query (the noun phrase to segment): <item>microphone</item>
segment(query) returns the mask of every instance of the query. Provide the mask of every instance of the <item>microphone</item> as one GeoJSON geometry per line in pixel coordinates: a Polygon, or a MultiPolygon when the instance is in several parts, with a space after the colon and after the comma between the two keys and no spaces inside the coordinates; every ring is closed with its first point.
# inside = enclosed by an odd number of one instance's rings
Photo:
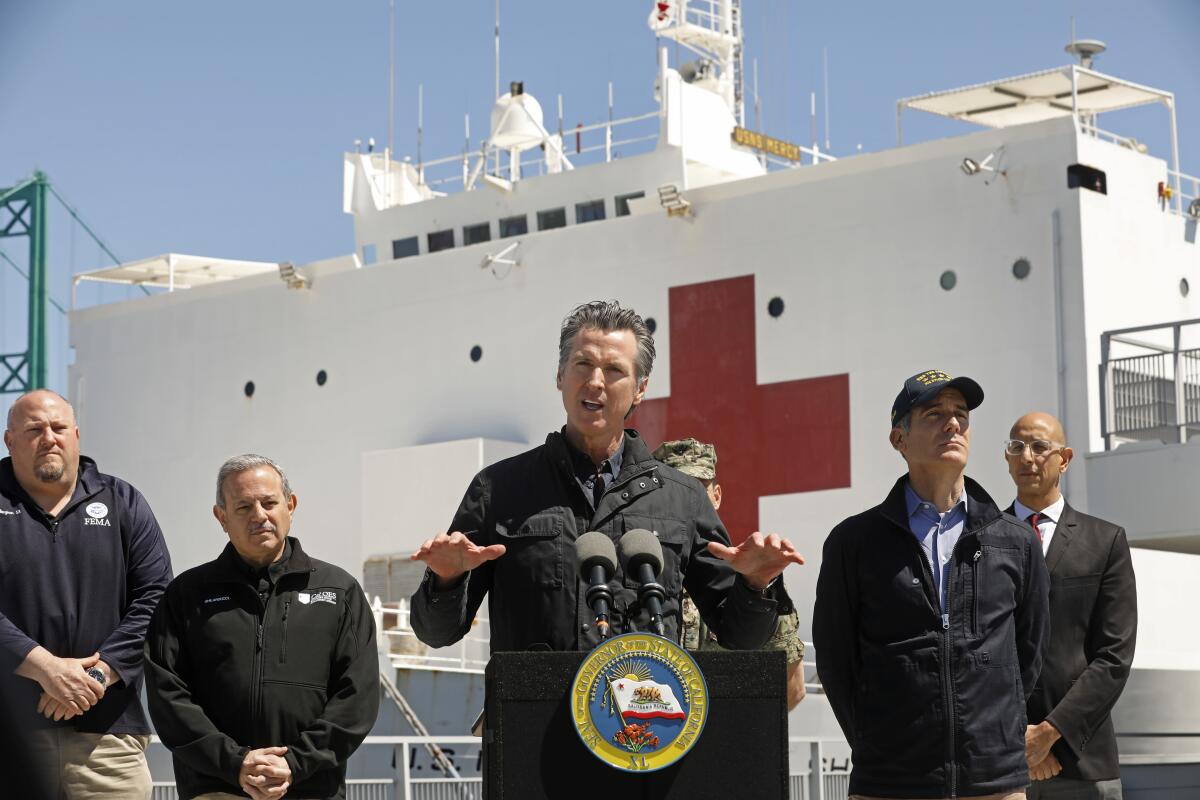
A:
{"type": "Polygon", "coordinates": [[[663,568],[663,559],[661,543],[652,532],[644,529],[634,529],[623,535],[619,542],[621,561],[625,574],[638,582],[639,586],[638,593],[640,603],[649,611],[651,626],[656,634],[663,636],[662,603],[665,598],[665,589],[657,580],[663,568]]]}
{"type": "Polygon", "coordinates": [[[595,614],[595,624],[601,639],[607,638],[609,631],[608,613],[613,597],[607,582],[617,570],[616,549],[611,539],[604,533],[593,531],[581,535],[576,542],[576,558],[580,577],[588,586],[585,597],[587,603],[595,614]]]}

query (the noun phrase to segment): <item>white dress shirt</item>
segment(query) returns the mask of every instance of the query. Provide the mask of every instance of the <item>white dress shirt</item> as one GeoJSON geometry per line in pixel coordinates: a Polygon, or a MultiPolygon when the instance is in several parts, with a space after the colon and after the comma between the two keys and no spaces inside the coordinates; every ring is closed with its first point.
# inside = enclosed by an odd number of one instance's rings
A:
{"type": "Polygon", "coordinates": [[[1013,506],[1014,510],[1014,515],[1027,524],[1031,515],[1037,513],[1041,515],[1038,522],[1038,529],[1044,554],[1048,552],[1050,542],[1062,513],[1065,505],[1065,498],[1060,494],[1059,498],[1049,506],[1038,511],[1029,508],[1018,500],[1014,500],[1013,506]]]}

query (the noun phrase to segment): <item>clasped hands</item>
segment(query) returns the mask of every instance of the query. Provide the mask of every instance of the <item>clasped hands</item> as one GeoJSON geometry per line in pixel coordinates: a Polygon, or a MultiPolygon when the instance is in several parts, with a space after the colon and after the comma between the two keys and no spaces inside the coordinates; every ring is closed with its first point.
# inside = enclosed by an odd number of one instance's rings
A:
{"type": "Polygon", "coordinates": [[[38,646],[31,651],[16,671],[18,675],[36,681],[43,690],[37,706],[37,713],[56,721],[70,719],[85,712],[98,703],[105,696],[106,687],[87,674],[87,670],[95,667],[105,674],[109,686],[120,678],[108,665],[101,660],[98,652],[84,658],[63,658],[55,656],[43,647],[38,646]]]}
{"type": "Polygon", "coordinates": [[[254,800],[277,800],[285,795],[291,784],[292,775],[288,763],[283,757],[287,751],[288,747],[278,746],[250,750],[246,755],[240,768],[238,778],[239,786],[254,800]]]}
{"type": "Polygon", "coordinates": [[[1062,771],[1062,766],[1050,749],[1061,736],[1058,730],[1048,721],[1043,721],[1035,725],[1028,725],[1025,734],[1025,754],[1032,780],[1037,781],[1046,780],[1056,776],[1062,771]]]}
{"type": "MultiPolygon", "coordinates": [[[[773,534],[754,532],[735,548],[715,542],[707,543],[708,551],[729,563],[732,568],[741,575],[752,589],[763,590],[791,563],[803,564],[804,560],[789,540],[773,534]]],[[[464,533],[457,531],[427,539],[410,558],[424,562],[437,578],[441,588],[488,561],[501,557],[507,551],[504,545],[481,546],[473,542],[464,533]]]]}

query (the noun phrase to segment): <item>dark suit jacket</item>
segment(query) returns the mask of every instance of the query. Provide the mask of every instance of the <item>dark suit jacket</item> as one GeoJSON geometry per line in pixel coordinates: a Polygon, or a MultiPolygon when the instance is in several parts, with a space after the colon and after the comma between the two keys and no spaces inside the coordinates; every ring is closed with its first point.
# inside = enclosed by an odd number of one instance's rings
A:
{"type": "Polygon", "coordinates": [[[1133,661],[1137,621],[1135,578],[1124,528],[1079,512],[1066,504],[1045,556],[1050,575],[1050,635],[1041,676],[1026,707],[1029,725],[1048,719],[1063,736],[1051,749],[1062,764],[1064,777],[1093,781],[1119,778],[1117,743],[1110,712],[1125,686],[1133,661]]]}

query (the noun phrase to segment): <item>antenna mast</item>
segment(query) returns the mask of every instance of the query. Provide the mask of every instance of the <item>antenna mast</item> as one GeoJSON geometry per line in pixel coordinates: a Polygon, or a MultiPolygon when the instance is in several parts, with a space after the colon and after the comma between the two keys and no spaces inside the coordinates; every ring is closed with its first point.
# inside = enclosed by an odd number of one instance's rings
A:
{"type": "Polygon", "coordinates": [[[389,74],[388,78],[389,84],[388,109],[388,139],[387,152],[389,159],[394,150],[394,117],[395,77],[395,0],[389,0],[389,74]]]}
{"type": "Polygon", "coordinates": [[[494,56],[495,60],[495,99],[498,100],[500,96],[500,0],[496,0],[495,5],[495,52],[494,56]]]}

